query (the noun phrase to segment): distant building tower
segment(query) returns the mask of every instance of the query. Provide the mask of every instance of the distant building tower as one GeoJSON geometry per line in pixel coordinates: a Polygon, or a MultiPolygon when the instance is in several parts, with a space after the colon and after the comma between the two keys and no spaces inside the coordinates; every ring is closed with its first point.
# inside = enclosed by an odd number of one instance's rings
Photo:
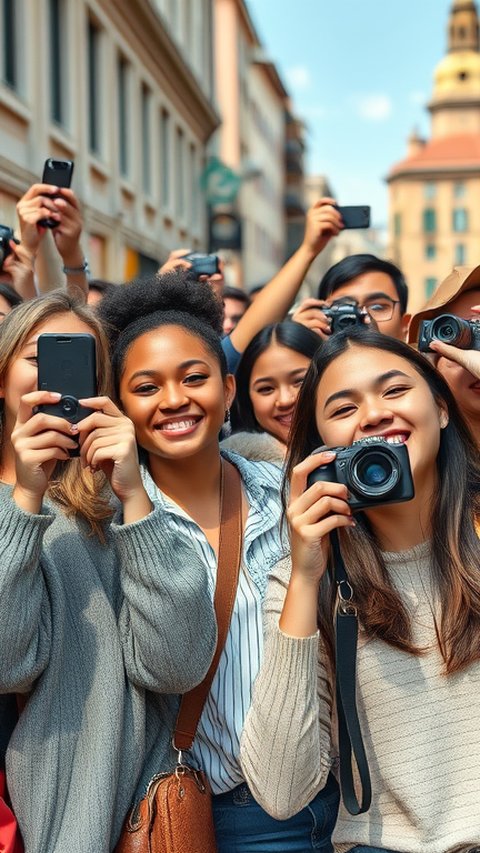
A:
{"type": "Polygon", "coordinates": [[[479,19],[476,3],[471,0],[456,0],[452,4],[448,29],[448,52],[435,69],[433,94],[428,107],[431,117],[431,140],[423,140],[415,130],[408,139],[407,158],[393,166],[387,178],[389,186],[389,249],[387,253],[404,271],[410,287],[409,310],[413,311],[419,308],[454,265],[475,265],[480,263],[480,50],[479,19]]]}

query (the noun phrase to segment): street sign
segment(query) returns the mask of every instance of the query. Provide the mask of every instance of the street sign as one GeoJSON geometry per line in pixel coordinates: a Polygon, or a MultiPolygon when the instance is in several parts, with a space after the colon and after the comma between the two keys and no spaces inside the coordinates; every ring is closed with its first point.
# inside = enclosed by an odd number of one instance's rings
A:
{"type": "Polygon", "coordinates": [[[205,194],[207,204],[211,206],[226,204],[230,204],[235,200],[241,185],[241,180],[240,176],[227,166],[217,157],[211,157],[208,162],[200,178],[200,185],[205,194]]]}

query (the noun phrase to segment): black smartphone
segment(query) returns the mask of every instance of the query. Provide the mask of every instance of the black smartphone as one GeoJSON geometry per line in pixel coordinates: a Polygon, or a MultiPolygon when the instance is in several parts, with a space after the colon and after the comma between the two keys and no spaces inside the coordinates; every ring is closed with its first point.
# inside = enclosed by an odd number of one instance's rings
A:
{"type": "Polygon", "coordinates": [[[198,278],[202,275],[209,276],[213,275],[219,272],[219,259],[217,255],[213,254],[205,254],[194,252],[184,255],[184,259],[191,263],[194,275],[198,278]]]}
{"type": "Polygon", "coordinates": [[[345,229],[357,229],[370,227],[370,216],[371,210],[370,206],[361,206],[337,206],[337,209],[342,217],[345,229]]]}
{"type": "MultiPolygon", "coordinates": [[[[96,342],[94,336],[89,334],[56,334],[46,333],[39,336],[37,345],[38,375],[38,390],[46,390],[61,393],[62,397],[57,403],[38,406],[37,410],[52,415],[64,418],[72,423],[77,423],[94,411],[77,403],[79,399],[97,396],[96,357],[96,342]]],[[[70,456],[79,456],[79,449],[70,452],[70,456]]]]}
{"type": "MultiPolygon", "coordinates": [[[[50,184],[54,186],[68,188],[70,187],[73,173],[74,162],[70,160],[58,160],[49,158],[45,161],[42,179],[42,183],[50,184]]],[[[38,224],[46,228],[53,228],[57,226],[58,222],[50,218],[40,220],[38,224]]]]}

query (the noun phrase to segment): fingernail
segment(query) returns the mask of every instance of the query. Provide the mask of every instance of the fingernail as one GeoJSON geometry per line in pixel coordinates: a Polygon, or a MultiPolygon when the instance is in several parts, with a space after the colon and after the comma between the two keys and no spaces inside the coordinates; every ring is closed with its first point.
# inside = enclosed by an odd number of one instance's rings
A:
{"type": "Polygon", "coordinates": [[[334,451],[324,451],[323,456],[326,459],[331,459],[335,458],[336,454],[334,451]]]}
{"type": "Polygon", "coordinates": [[[349,524],[351,527],[355,527],[356,526],[356,522],[353,519],[349,519],[349,524]]]}
{"type": "Polygon", "coordinates": [[[50,396],[55,399],[60,401],[62,394],[58,392],[49,392],[50,396]]]}
{"type": "Polygon", "coordinates": [[[79,429],[78,430],[78,425],[75,423],[70,425],[70,431],[73,433],[78,433],[79,429]]]}

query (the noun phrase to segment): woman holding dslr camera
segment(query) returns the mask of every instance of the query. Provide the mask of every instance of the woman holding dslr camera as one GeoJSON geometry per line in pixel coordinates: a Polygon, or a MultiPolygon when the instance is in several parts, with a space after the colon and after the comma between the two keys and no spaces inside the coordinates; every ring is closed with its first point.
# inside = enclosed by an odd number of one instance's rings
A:
{"type": "Polygon", "coordinates": [[[331,532],[337,532],[360,625],[357,656],[356,693],[360,725],[370,771],[373,797],[369,811],[352,817],[342,801],[333,840],[336,851],[362,853],[443,853],[469,850],[480,841],[480,748],[478,744],[480,713],[476,696],[480,687],[480,613],[479,544],[474,524],[480,507],[480,470],[477,450],[448,386],[428,361],[401,342],[372,331],[355,329],[334,336],[316,353],[299,396],[286,470],[291,479],[288,512],[292,549],[291,560],[280,561],[271,574],[267,600],[266,649],[241,744],[241,760],[246,779],[265,809],[280,819],[295,813],[321,788],[339,753],[335,741],[334,615],[339,603],[332,579],[331,532]],[[414,499],[384,504],[374,499],[354,516],[352,510],[355,482],[333,474],[340,459],[347,455],[377,439],[380,447],[407,448],[415,492],[414,499]],[[312,483],[308,476],[324,465],[333,476],[312,483]],[[323,444],[336,450],[310,454],[323,444]]]}

